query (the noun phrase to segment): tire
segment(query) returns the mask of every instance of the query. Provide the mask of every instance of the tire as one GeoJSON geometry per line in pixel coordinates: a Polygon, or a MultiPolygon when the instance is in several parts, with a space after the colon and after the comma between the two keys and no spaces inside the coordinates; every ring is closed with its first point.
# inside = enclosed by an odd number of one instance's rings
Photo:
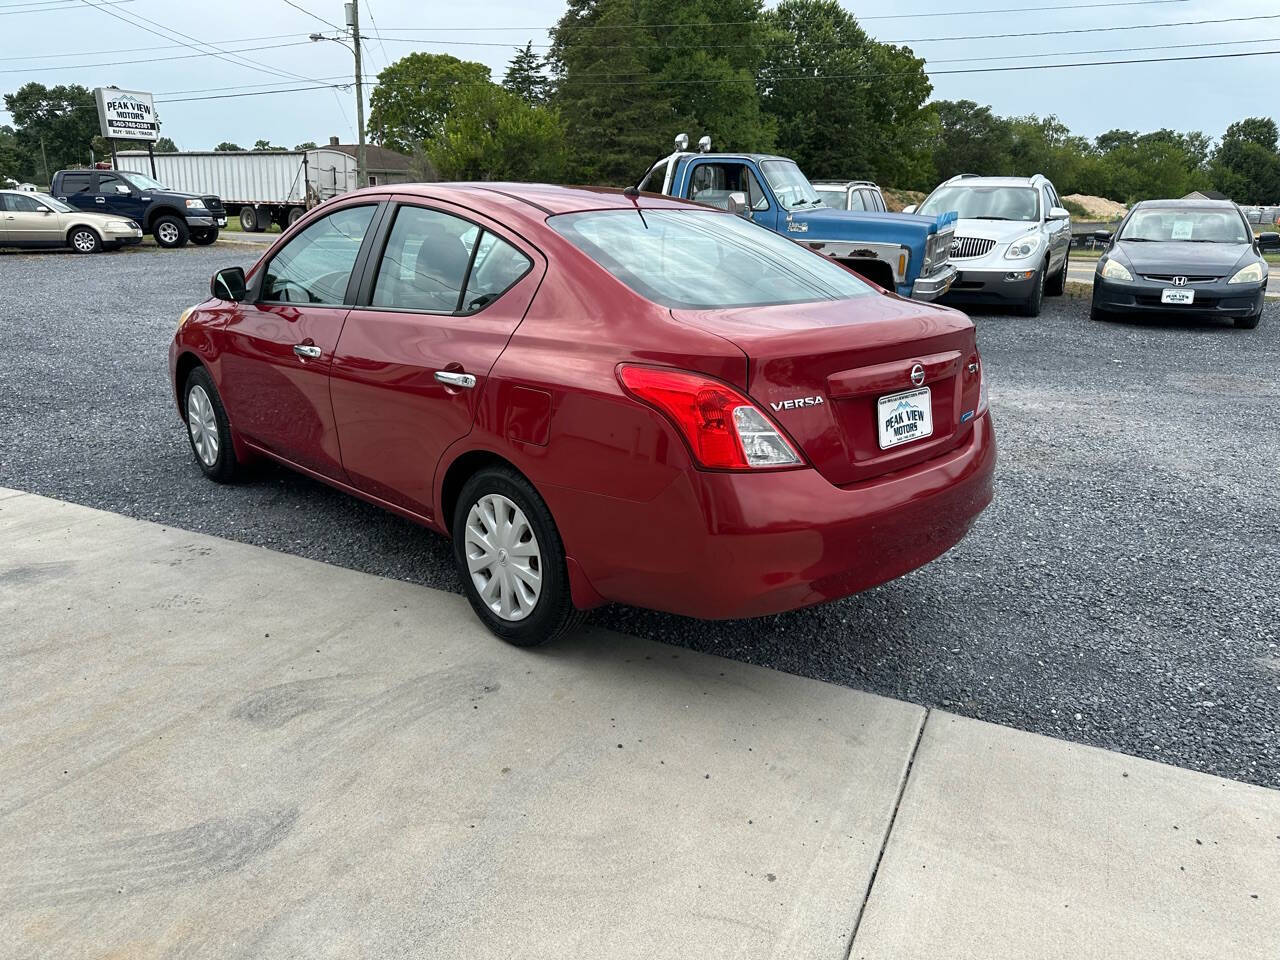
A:
{"type": "Polygon", "coordinates": [[[1046,284],[1047,261],[1036,274],[1033,291],[1030,297],[1018,306],[1017,310],[1020,315],[1030,317],[1036,317],[1040,315],[1042,307],[1046,284]]]}
{"type": "Polygon", "coordinates": [[[182,388],[182,411],[193,456],[205,476],[218,483],[229,483],[237,477],[241,469],[234,451],[228,418],[212,378],[204,367],[198,365],[189,374],[182,388]],[[210,436],[214,441],[211,449],[209,442],[210,436]]]}
{"type": "Polygon", "coordinates": [[[1236,329],[1242,329],[1251,330],[1257,328],[1260,322],[1263,311],[1260,307],[1257,313],[1246,317],[1239,317],[1234,319],[1234,324],[1236,329]]]}
{"type": "Polygon", "coordinates": [[[190,236],[191,242],[197,245],[204,246],[212,245],[218,239],[219,233],[218,227],[196,230],[192,231],[190,236]]]}
{"type": "Polygon", "coordinates": [[[549,508],[526,478],[510,467],[491,467],[482,469],[468,479],[461,490],[452,520],[455,559],[465,594],[478,617],[493,634],[518,647],[534,646],[555,639],[577,626],[584,615],[572,605],[564,549],[549,508]],[[471,526],[491,544],[489,552],[479,545],[480,538],[468,534],[471,526]],[[481,592],[488,583],[495,583],[494,595],[488,599],[481,592]],[[537,591],[530,585],[529,572],[537,575],[537,591]],[[477,562],[487,557],[491,565],[479,566],[477,562]],[[496,519],[498,530],[493,529],[488,517],[496,519]],[[501,531],[504,519],[508,525],[508,534],[501,531]],[[504,615],[501,608],[511,611],[504,615]]]}
{"type": "Polygon", "coordinates": [[[242,229],[247,232],[261,232],[263,228],[255,208],[251,206],[243,206],[240,211],[239,218],[242,229]]]}
{"type": "Polygon", "coordinates": [[[1097,322],[1105,322],[1107,319],[1107,314],[1099,309],[1091,302],[1090,313],[1090,320],[1097,322]]]}
{"type": "Polygon", "coordinates": [[[304,216],[305,211],[303,207],[293,207],[289,208],[286,219],[287,221],[287,226],[291,226],[304,216]]]}
{"type": "Polygon", "coordinates": [[[178,217],[170,215],[166,215],[157,219],[152,226],[152,232],[157,244],[162,248],[171,249],[184,246],[188,241],[190,233],[186,223],[178,217]]]}
{"type": "Polygon", "coordinates": [[[1060,271],[1052,280],[1047,283],[1045,291],[1046,295],[1056,297],[1064,295],[1067,281],[1070,261],[1070,247],[1068,247],[1064,257],[1063,265],[1060,271]]]}
{"type": "Polygon", "coordinates": [[[91,228],[82,226],[73,228],[68,235],[68,243],[77,254],[91,254],[99,252],[104,248],[100,236],[91,228]]]}

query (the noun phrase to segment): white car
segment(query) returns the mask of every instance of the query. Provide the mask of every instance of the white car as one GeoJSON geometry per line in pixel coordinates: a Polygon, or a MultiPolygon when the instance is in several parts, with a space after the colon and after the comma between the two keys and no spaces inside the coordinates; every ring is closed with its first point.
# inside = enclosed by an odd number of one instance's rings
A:
{"type": "Polygon", "coordinates": [[[1039,315],[1044,295],[1061,295],[1065,289],[1071,240],[1070,214],[1062,205],[1054,186],[1042,174],[1029,177],[980,177],[965,174],[954,177],[937,187],[919,207],[905,210],[932,216],[953,211],[959,216],[951,249],[951,259],[960,271],[947,297],[949,301],[983,302],[1013,305],[1026,316],[1039,315]]]}

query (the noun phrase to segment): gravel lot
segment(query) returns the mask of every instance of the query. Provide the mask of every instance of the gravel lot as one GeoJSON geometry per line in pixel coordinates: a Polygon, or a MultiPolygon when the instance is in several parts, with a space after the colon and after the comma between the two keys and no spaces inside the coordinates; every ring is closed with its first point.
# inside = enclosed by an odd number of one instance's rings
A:
{"type": "MultiPolygon", "coordinates": [[[[712,624],[615,607],[596,613],[596,622],[619,630],[1059,737],[1274,787],[1280,786],[1280,586],[1280,509],[1274,490],[1280,463],[1280,314],[1273,304],[1257,331],[1176,322],[1091,324],[1084,300],[1056,300],[1038,320],[983,314],[978,319],[1001,448],[997,500],[964,543],[933,565],[889,585],[826,607],[755,621],[712,624]]],[[[456,589],[447,544],[439,537],[283,469],[266,468],[249,484],[226,489],[204,481],[194,465],[168,390],[165,353],[180,309],[204,297],[214,268],[256,259],[258,248],[220,243],[215,249],[137,250],[102,256],[0,254],[0,484],[437,587],[456,589]]]]}

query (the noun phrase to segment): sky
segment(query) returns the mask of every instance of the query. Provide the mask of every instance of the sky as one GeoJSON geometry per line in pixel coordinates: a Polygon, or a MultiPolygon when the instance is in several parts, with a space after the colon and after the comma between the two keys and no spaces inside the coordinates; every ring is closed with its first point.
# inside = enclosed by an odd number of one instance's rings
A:
{"type": "MultiPolygon", "coordinates": [[[[1113,128],[1199,130],[1217,138],[1230,123],[1247,116],[1275,116],[1273,78],[1280,63],[1280,2],[1276,0],[1166,0],[1118,5],[1112,0],[1076,0],[1073,10],[1037,10],[1033,7],[1065,5],[1069,0],[844,0],[870,34],[885,42],[903,42],[926,59],[936,98],[973,100],[1003,115],[1055,114],[1076,133],[1091,137],[1113,128]],[[1025,71],[950,74],[945,71],[1078,61],[1197,56],[1273,50],[1279,55],[1025,71]],[[1078,30],[1060,35],[975,39],[979,35],[1078,30]],[[1160,27],[1153,24],[1249,17],[1241,22],[1160,27]],[[1017,12],[970,14],[1000,8],[1017,12]]],[[[0,94],[31,80],[154,92],[163,132],[184,149],[208,149],[224,139],[248,147],[260,138],[289,148],[303,141],[355,140],[355,98],[352,89],[316,89],[232,98],[225,95],[337,82],[352,75],[352,53],[333,42],[310,42],[306,35],[344,21],[342,0],[0,0],[0,94]],[[197,38],[240,53],[229,62],[175,44],[197,38]],[[168,40],[122,19],[144,18],[168,40]]],[[[366,40],[366,76],[416,49],[484,62],[499,80],[516,46],[547,44],[547,30],[564,11],[563,0],[539,0],[427,4],[410,0],[360,0],[362,32],[386,37],[366,40]]]]}

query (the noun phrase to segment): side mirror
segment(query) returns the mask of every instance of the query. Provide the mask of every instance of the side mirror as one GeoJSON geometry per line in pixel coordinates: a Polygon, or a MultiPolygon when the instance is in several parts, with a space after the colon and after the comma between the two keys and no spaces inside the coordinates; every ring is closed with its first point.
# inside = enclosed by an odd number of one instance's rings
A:
{"type": "Polygon", "coordinates": [[[1104,230],[1096,230],[1092,235],[1093,239],[1100,242],[1109,243],[1112,238],[1112,233],[1104,230]]]}
{"type": "Polygon", "coordinates": [[[1058,206],[1054,206],[1049,209],[1048,219],[1055,221],[1062,220],[1069,220],[1071,215],[1067,209],[1058,206]]]}
{"type": "Polygon", "coordinates": [[[1274,232],[1265,232],[1258,235],[1257,239],[1259,247],[1265,249],[1280,247],[1280,233],[1274,232]]]}
{"type": "Polygon", "coordinates": [[[115,187],[115,192],[120,195],[130,195],[132,191],[128,186],[121,184],[117,184],[115,187]]]}
{"type": "Polygon", "coordinates": [[[917,210],[919,206],[912,204],[903,208],[903,214],[914,214],[917,210]]]}
{"type": "Polygon", "coordinates": [[[39,211],[42,215],[47,216],[52,215],[54,211],[49,208],[42,205],[39,209],[39,211]]]}
{"type": "Polygon", "coordinates": [[[210,283],[210,292],[214,298],[236,302],[243,301],[247,294],[247,288],[244,270],[240,267],[223,268],[212,276],[210,283]]]}
{"type": "Polygon", "coordinates": [[[747,195],[743,192],[734,192],[729,194],[726,210],[731,213],[749,220],[752,219],[752,212],[747,199],[747,195]]]}

